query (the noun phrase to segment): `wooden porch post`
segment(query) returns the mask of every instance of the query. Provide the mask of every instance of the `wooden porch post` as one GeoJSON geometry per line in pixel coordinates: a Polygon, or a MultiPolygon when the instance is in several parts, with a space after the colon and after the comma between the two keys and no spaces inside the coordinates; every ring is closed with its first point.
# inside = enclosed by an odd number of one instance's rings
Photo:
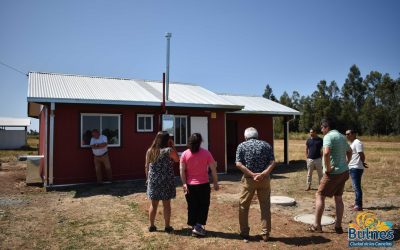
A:
{"type": "Polygon", "coordinates": [[[284,116],[283,122],[284,132],[284,164],[288,165],[289,164],[288,153],[288,143],[289,125],[289,120],[287,116],[284,116]]]}

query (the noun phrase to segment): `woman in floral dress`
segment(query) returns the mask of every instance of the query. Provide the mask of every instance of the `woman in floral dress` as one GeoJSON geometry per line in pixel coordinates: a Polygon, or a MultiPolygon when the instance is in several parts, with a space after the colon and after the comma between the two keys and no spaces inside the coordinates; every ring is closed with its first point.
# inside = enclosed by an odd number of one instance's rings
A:
{"type": "Polygon", "coordinates": [[[175,177],[174,176],[173,166],[174,162],[179,162],[179,156],[178,156],[172,139],[167,132],[158,132],[152,144],[146,154],[146,162],[145,167],[147,187],[147,195],[151,202],[149,210],[149,216],[150,224],[149,231],[152,232],[158,230],[154,224],[158,206],[160,199],[163,203],[165,226],[165,231],[169,233],[174,229],[170,226],[171,208],[170,200],[176,197],[175,177]]]}

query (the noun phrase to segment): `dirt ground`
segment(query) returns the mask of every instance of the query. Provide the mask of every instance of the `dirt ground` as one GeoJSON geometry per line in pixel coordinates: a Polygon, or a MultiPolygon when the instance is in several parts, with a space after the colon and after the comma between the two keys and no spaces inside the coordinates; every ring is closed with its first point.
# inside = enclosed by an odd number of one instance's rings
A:
{"type": "MultiPolygon", "coordinates": [[[[314,212],[314,198],[317,178],[313,178],[313,190],[308,192],[304,191],[306,173],[304,161],[293,161],[290,166],[278,166],[274,172],[271,183],[272,195],[283,195],[295,198],[297,202],[295,206],[287,207],[272,204],[272,230],[270,242],[263,242],[258,234],[260,230],[258,203],[256,199],[251,207],[249,218],[252,238],[249,243],[243,243],[238,234],[238,196],[240,189],[240,173],[233,171],[229,174],[219,176],[221,188],[218,192],[213,191],[207,228],[208,236],[203,238],[192,237],[186,225],[186,204],[181,187],[177,181],[177,198],[172,201],[172,225],[176,229],[172,235],[163,232],[162,206],[160,205],[157,217],[158,232],[150,233],[146,230],[148,226],[147,214],[149,202],[146,198],[144,182],[142,180],[109,184],[100,186],[90,185],[46,192],[43,188],[25,185],[25,165],[14,161],[3,163],[0,172],[0,249],[188,249],[254,249],[265,248],[284,249],[296,247],[307,249],[343,249],[348,247],[347,234],[338,235],[334,233],[333,225],[324,227],[324,233],[310,233],[306,231],[307,225],[293,221],[295,215],[314,212]]],[[[366,177],[365,202],[365,209],[374,212],[381,220],[392,221],[397,229],[400,224],[400,210],[399,181],[392,179],[391,185],[385,189],[391,192],[375,191],[382,188],[370,181],[378,176],[366,177]]],[[[344,196],[345,205],[344,228],[355,219],[356,213],[349,210],[347,206],[353,203],[354,196],[349,180],[346,186],[344,196]]],[[[324,215],[335,216],[334,201],[328,198],[324,215]]],[[[397,234],[395,245],[399,244],[397,234]]]]}

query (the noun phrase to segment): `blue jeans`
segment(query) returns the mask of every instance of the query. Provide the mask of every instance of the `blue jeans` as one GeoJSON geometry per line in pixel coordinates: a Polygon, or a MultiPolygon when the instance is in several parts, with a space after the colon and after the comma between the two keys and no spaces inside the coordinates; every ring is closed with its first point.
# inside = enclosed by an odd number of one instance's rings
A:
{"type": "Polygon", "coordinates": [[[361,178],[364,170],[362,169],[350,169],[350,174],[352,181],[352,185],[355,192],[355,205],[362,209],[363,206],[362,201],[362,197],[361,178]]]}

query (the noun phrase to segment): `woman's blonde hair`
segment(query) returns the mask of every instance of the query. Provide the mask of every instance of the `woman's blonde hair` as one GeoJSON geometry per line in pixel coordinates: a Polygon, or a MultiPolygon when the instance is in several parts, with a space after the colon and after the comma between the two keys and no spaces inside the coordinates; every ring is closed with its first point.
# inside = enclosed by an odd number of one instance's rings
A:
{"type": "Polygon", "coordinates": [[[168,147],[168,142],[170,137],[168,133],[164,131],[159,131],[161,132],[158,132],[155,138],[152,143],[152,144],[147,151],[146,157],[146,161],[149,163],[154,163],[158,159],[160,154],[160,150],[163,148],[168,147]]]}

